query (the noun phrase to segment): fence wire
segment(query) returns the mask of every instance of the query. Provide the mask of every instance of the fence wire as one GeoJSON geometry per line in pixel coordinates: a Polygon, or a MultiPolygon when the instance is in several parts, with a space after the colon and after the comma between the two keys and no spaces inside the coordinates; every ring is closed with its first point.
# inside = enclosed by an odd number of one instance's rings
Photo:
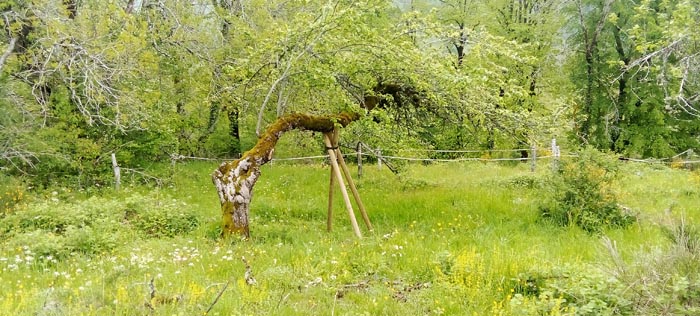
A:
{"type": "MultiPolygon", "coordinates": [[[[343,157],[355,157],[359,154],[365,157],[372,157],[376,159],[389,160],[415,161],[420,162],[465,162],[469,161],[490,162],[519,161],[532,161],[533,157],[515,158],[494,158],[472,157],[450,158],[436,158],[410,157],[398,155],[381,155],[372,150],[369,152],[353,152],[343,153],[343,157]]],[[[530,153],[531,149],[489,150],[461,150],[417,149],[382,149],[382,151],[434,153],[477,153],[500,152],[519,152],[526,151],[530,153]]],[[[619,157],[619,160],[639,163],[654,164],[668,164],[672,163],[683,164],[693,164],[700,163],[700,160],[677,160],[677,158],[693,151],[689,149],[683,152],[668,158],[648,159],[640,159],[624,157],[619,157]]],[[[223,162],[237,159],[239,158],[213,158],[188,156],[173,154],[170,159],[174,162],[181,160],[190,160],[213,161],[223,162]]],[[[272,162],[291,161],[323,159],[328,159],[330,155],[315,155],[313,156],[306,156],[275,158],[271,160],[272,162]]],[[[575,158],[579,156],[573,153],[561,154],[557,157],[553,155],[536,156],[535,160],[559,158],[575,158]]],[[[355,148],[347,146],[342,147],[355,150],[355,148]]]]}

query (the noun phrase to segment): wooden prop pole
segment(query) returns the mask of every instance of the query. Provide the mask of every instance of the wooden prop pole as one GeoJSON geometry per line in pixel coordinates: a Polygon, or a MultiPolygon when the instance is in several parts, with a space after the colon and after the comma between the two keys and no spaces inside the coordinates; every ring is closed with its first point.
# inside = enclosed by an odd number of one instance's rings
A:
{"type": "MultiPolygon", "coordinates": [[[[339,164],[341,167],[347,181],[350,187],[352,193],[360,211],[362,217],[365,223],[368,228],[371,232],[373,229],[368,216],[365,208],[362,202],[358,191],[351,176],[350,171],[345,162],[342,154],[339,148],[335,149],[337,155],[339,164]]],[[[338,129],[335,129],[333,133],[333,143],[336,148],[338,143],[338,129]]]]}
{"type": "Polygon", "coordinates": [[[331,162],[331,166],[335,176],[338,180],[341,191],[350,219],[355,234],[358,238],[362,237],[351,203],[344,182],[342,181],[342,177],[339,165],[338,164],[337,159],[334,148],[331,142],[331,138],[329,137],[329,133],[324,133],[324,142],[327,148],[328,153],[330,157],[331,162]]]}
{"type": "Polygon", "coordinates": [[[328,232],[332,231],[332,224],[333,202],[334,184],[334,180],[335,178],[333,169],[331,169],[330,174],[329,198],[328,203],[328,209],[327,226],[327,230],[328,232]]]}
{"type": "Polygon", "coordinates": [[[358,171],[358,178],[361,178],[362,176],[363,171],[362,168],[362,143],[358,141],[356,148],[357,155],[358,171]]]}

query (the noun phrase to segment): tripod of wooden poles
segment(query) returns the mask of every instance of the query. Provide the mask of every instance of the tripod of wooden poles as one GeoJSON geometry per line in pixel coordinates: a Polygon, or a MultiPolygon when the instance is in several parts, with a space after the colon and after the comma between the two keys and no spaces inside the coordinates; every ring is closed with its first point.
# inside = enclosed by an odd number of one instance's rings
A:
{"type": "Polygon", "coordinates": [[[355,235],[359,238],[362,237],[345,184],[343,177],[344,175],[360,211],[363,219],[369,231],[373,230],[365,208],[360,198],[359,194],[351,176],[350,171],[345,162],[338,145],[339,133],[338,129],[334,129],[332,132],[324,133],[324,142],[330,158],[331,166],[327,224],[328,231],[332,231],[332,223],[334,183],[337,179],[346,206],[355,235]]]}

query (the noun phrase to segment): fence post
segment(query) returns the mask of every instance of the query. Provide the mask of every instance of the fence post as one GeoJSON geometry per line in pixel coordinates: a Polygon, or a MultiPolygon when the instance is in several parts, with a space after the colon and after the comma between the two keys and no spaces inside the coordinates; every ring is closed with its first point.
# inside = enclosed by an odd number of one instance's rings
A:
{"type": "Polygon", "coordinates": [[[378,169],[382,170],[382,162],[381,149],[379,148],[377,148],[376,153],[377,155],[378,169]]]}
{"type": "Polygon", "coordinates": [[[531,158],[531,172],[535,172],[536,166],[537,152],[537,148],[535,144],[534,143],[531,147],[531,153],[532,151],[531,158]]]}
{"type": "Polygon", "coordinates": [[[174,177],[176,165],[178,157],[178,155],[174,153],[173,153],[170,155],[171,161],[169,173],[169,175],[172,179],[173,175],[174,177]]]}
{"type": "Polygon", "coordinates": [[[358,169],[358,179],[362,177],[362,143],[358,141],[357,145],[356,146],[357,159],[358,169]]]}
{"type": "Polygon", "coordinates": [[[556,140],[554,137],[551,142],[551,150],[553,158],[552,161],[552,168],[555,172],[558,170],[560,154],[559,147],[556,142],[556,140]]]}
{"type": "Polygon", "coordinates": [[[112,164],[114,172],[115,178],[115,189],[118,190],[120,189],[120,168],[117,162],[115,153],[112,153],[111,156],[112,164]]]}

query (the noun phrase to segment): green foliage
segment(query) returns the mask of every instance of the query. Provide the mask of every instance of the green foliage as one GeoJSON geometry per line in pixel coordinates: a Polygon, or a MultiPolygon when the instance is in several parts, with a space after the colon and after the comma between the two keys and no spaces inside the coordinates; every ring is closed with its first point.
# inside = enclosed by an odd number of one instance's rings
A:
{"type": "MultiPolygon", "coordinates": [[[[637,156],[666,156],[698,146],[697,100],[691,92],[698,88],[696,17],[697,1],[633,1],[628,5],[615,2],[607,11],[601,1],[560,2],[547,0],[471,2],[457,1],[427,1],[395,2],[380,0],[331,3],[275,1],[215,1],[199,5],[182,2],[166,2],[155,5],[137,2],[131,10],[118,3],[91,0],[74,2],[16,1],[2,3],[7,20],[1,43],[17,38],[19,46],[7,55],[0,78],[0,144],[0,166],[16,174],[27,173],[33,183],[46,186],[56,183],[74,187],[105,185],[110,177],[109,155],[114,151],[123,167],[140,169],[176,154],[207,157],[235,155],[256,141],[256,132],[280,115],[292,112],[326,113],[347,110],[361,111],[359,105],[369,96],[384,100],[382,106],[374,108],[352,133],[352,142],[360,140],[381,148],[427,147],[440,149],[511,148],[575,130],[576,142],[583,140],[598,147],[637,156]],[[659,58],[640,60],[659,51],[659,58]],[[402,93],[386,90],[389,85],[402,93]]],[[[442,153],[434,158],[450,158],[458,155],[442,153]]]]}
{"type": "MultiPolygon", "coordinates": [[[[610,256],[600,244],[601,238],[578,229],[564,230],[538,222],[538,205],[544,192],[536,183],[548,175],[545,167],[532,174],[528,164],[507,165],[476,162],[433,164],[410,163],[398,178],[386,169],[366,164],[362,179],[355,178],[375,229],[360,239],[354,238],[343,202],[337,194],[334,200],[333,232],[326,232],[328,166],[317,163],[264,165],[251,208],[251,239],[220,239],[220,208],[209,175],[216,162],[177,163],[173,181],[161,191],[144,194],[128,190],[90,192],[93,197],[81,201],[81,194],[60,189],[47,195],[34,191],[0,226],[12,226],[13,233],[2,232],[0,247],[0,308],[14,315],[71,314],[98,315],[142,315],[203,314],[221,291],[221,297],[210,314],[264,314],[289,315],[334,313],[351,315],[359,310],[382,315],[448,314],[453,315],[658,315],[667,310],[679,315],[693,315],[697,306],[697,258],[683,245],[684,238],[664,238],[666,233],[649,222],[668,217],[661,212],[668,200],[675,200],[674,209],[686,210],[689,217],[681,235],[693,240],[697,198],[685,192],[698,181],[688,171],[638,164],[620,167],[621,201],[643,211],[646,220],[629,229],[609,231],[617,241],[622,260],[630,262],[621,270],[606,259],[610,256]],[[165,238],[151,235],[137,226],[138,217],[151,212],[179,214],[196,214],[200,228],[165,238]],[[36,218],[42,213],[68,218],[82,224],[55,230],[63,221],[36,218]],[[244,255],[258,284],[247,285],[244,255]],[[26,229],[17,225],[19,217],[25,219],[26,229]],[[645,268],[653,262],[654,270],[645,268]]],[[[145,185],[137,189],[153,190],[145,185]]]]}
{"type": "Polygon", "coordinates": [[[523,176],[518,176],[510,178],[503,179],[499,184],[514,189],[540,189],[544,188],[546,183],[540,176],[532,175],[521,175],[523,176]]]}
{"type": "Polygon", "coordinates": [[[616,279],[592,267],[568,266],[570,267],[561,267],[552,275],[543,280],[537,279],[525,284],[529,290],[535,285],[539,289],[536,295],[515,294],[509,303],[512,309],[518,311],[514,315],[584,315],[588,316],[601,315],[647,315],[645,314],[634,314],[633,303],[627,295],[625,286],[616,279]]]}
{"type": "Polygon", "coordinates": [[[18,178],[10,177],[0,172],[0,218],[12,213],[18,205],[24,202],[27,196],[25,186],[18,178]]]}
{"type": "Polygon", "coordinates": [[[689,35],[688,28],[697,27],[698,20],[688,19],[690,12],[697,9],[698,2],[686,1],[634,1],[629,3],[590,1],[583,1],[573,9],[578,18],[570,20],[576,30],[581,54],[570,62],[578,67],[572,73],[574,83],[583,91],[580,102],[575,106],[576,137],[600,149],[614,151],[642,157],[667,157],[690,148],[697,148],[698,141],[693,132],[699,128],[697,117],[697,101],[688,102],[686,87],[698,85],[697,77],[687,75],[696,71],[696,62],[681,62],[697,59],[697,37],[689,35]]]}
{"type": "Polygon", "coordinates": [[[634,215],[630,214],[619,205],[618,200],[613,189],[618,173],[618,162],[611,157],[590,148],[581,152],[574,161],[564,161],[561,167],[553,177],[548,185],[551,196],[540,208],[541,216],[561,226],[575,225],[590,233],[600,233],[606,227],[625,227],[633,223],[636,219],[634,215]]]}
{"type": "Polygon", "coordinates": [[[149,237],[173,237],[179,235],[185,234],[195,229],[199,226],[200,220],[198,216],[192,212],[187,204],[176,201],[168,202],[163,202],[159,201],[158,203],[142,204],[128,203],[125,212],[125,220],[135,227],[139,231],[149,237]]]}
{"type": "Polygon", "coordinates": [[[657,248],[646,252],[636,251],[630,263],[624,262],[615,242],[605,238],[604,245],[611,261],[590,267],[566,267],[540,285],[541,292],[536,300],[528,299],[527,295],[516,295],[511,301],[511,306],[526,307],[530,313],[544,313],[574,311],[576,315],[693,315],[700,311],[700,279],[698,275],[700,269],[697,264],[698,256],[698,249],[688,248],[689,244],[696,244],[700,238],[695,229],[682,221],[666,231],[673,245],[664,249],[657,248]]]}
{"type": "Polygon", "coordinates": [[[35,253],[57,259],[65,258],[73,253],[93,255],[106,253],[114,249],[120,244],[140,235],[147,238],[173,237],[187,233],[197,228],[200,220],[184,203],[154,194],[148,195],[133,194],[124,200],[119,200],[96,197],[74,203],[62,202],[54,191],[53,193],[26,205],[0,219],[0,236],[12,239],[12,244],[20,247],[27,246],[35,253]]]}

